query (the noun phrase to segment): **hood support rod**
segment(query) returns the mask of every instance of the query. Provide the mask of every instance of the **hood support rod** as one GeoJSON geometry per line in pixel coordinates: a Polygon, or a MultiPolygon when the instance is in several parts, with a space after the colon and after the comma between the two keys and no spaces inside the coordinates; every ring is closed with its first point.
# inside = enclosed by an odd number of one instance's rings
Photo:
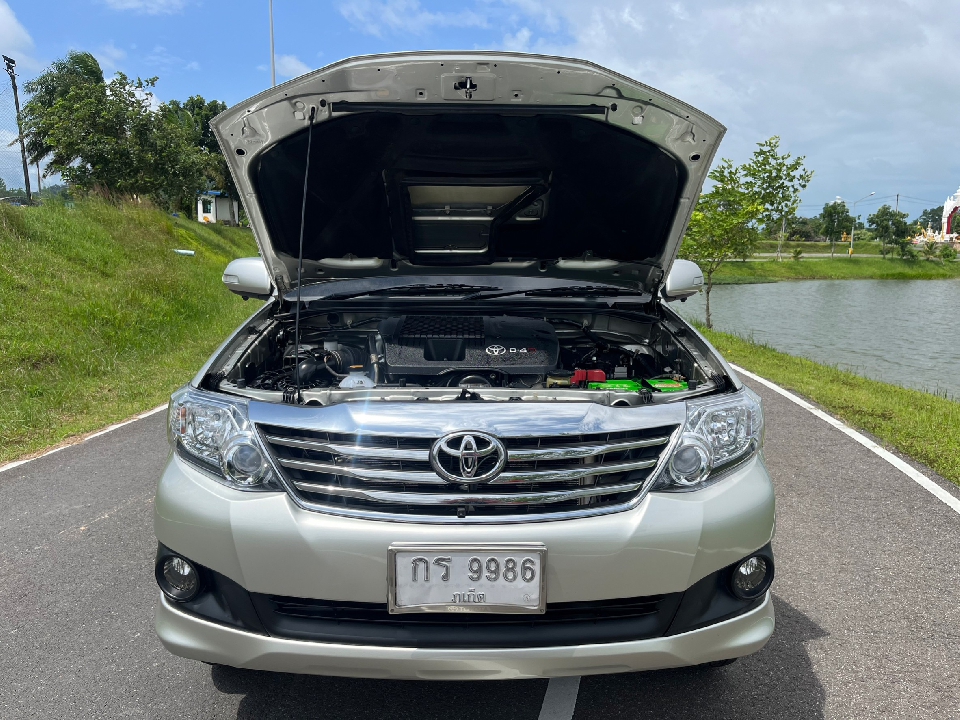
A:
{"type": "Polygon", "coordinates": [[[302,278],[303,265],[305,216],[308,194],[308,183],[310,166],[312,139],[312,131],[316,114],[316,106],[311,105],[309,117],[307,151],[304,178],[299,239],[297,286],[297,298],[295,328],[295,342],[296,346],[295,359],[295,371],[296,393],[293,404],[302,404],[303,400],[301,391],[300,360],[300,325],[302,278]]]}

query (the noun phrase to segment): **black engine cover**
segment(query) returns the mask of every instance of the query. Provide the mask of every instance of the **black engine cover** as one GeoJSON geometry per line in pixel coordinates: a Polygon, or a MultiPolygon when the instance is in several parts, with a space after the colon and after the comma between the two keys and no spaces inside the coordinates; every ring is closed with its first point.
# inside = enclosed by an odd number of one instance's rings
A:
{"type": "Polygon", "coordinates": [[[407,315],[385,319],[379,324],[379,331],[385,347],[386,372],[394,379],[412,375],[439,375],[449,371],[497,369],[512,375],[545,374],[558,366],[559,346],[554,327],[544,320],[507,316],[486,317],[472,316],[440,316],[407,315]]]}

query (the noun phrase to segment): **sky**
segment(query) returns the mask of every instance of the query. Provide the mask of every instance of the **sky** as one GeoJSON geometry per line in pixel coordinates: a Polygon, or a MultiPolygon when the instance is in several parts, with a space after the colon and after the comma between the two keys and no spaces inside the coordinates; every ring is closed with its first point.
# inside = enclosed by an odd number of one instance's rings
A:
{"type": "MultiPolygon", "coordinates": [[[[571,56],[594,61],[675,96],[714,116],[729,129],[718,156],[744,163],[759,141],[778,134],[783,149],[803,157],[816,175],[804,194],[800,215],[813,215],[838,196],[849,202],[877,193],[856,207],[864,216],[888,201],[915,216],[924,208],[937,206],[960,187],[960,0],[824,0],[752,2],[709,0],[638,2],[631,0],[460,0],[456,3],[427,0],[367,0],[307,2],[273,0],[278,82],[352,55],[419,49],[505,49],[571,56]]],[[[17,60],[21,84],[71,49],[92,51],[106,72],[159,78],[156,93],[160,101],[197,95],[234,104],[270,86],[268,0],[43,0],[0,0],[0,52],[17,60]]]]}

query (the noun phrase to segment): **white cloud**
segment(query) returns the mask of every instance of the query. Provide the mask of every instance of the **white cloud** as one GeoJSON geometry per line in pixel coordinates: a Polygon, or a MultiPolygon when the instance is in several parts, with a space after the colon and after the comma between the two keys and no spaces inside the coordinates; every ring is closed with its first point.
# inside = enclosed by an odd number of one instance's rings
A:
{"type": "Polygon", "coordinates": [[[182,58],[169,52],[165,46],[157,45],[142,59],[147,65],[162,74],[166,74],[181,70],[193,71],[201,69],[199,63],[195,61],[188,62],[182,58]]]}
{"type": "Polygon", "coordinates": [[[33,39],[21,23],[17,19],[15,14],[5,0],[0,0],[0,53],[11,57],[17,62],[18,66],[30,70],[39,69],[40,65],[33,59],[31,54],[34,48],[33,39]]]}
{"type": "Polygon", "coordinates": [[[125,51],[116,47],[112,41],[101,46],[94,54],[104,71],[108,73],[116,70],[121,62],[125,59],[127,55],[125,51]]]}
{"type": "Polygon", "coordinates": [[[503,48],[507,50],[524,52],[530,50],[530,40],[532,36],[532,32],[526,27],[522,27],[516,33],[512,34],[508,33],[504,35],[503,42],[503,48]]]}
{"type": "Polygon", "coordinates": [[[424,9],[419,0],[351,0],[340,5],[340,14],[357,29],[365,33],[379,37],[383,36],[386,32],[421,35],[437,27],[446,27],[453,26],[460,29],[468,27],[488,27],[486,15],[471,10],[461,9],[451,12],[434,12],[424,9]]]}
{"type": "Polygon", "coordinates": [[[145,14],[155,15],[162,14],[171,14],[180,12],[186,4],[186,0],[104,0],[105,4],[112,9],[120,11],[133,11],[145,14]]]}
{"type": "Polygon", "coordinates": [[[956,72],[956,25],[943,20],[960,17],[960,0],[852,0],[846,4],[828,0],[745,2],[737,0],[687,0],[671,3],[644,3],[628,0],[499,0],[514,13],[503,26],[503,46],[588,58],[682,99],[715,116],[730,128],[719,154],[743,162],[758,141],[778,133],[789,152],[807,155],[807,164],[817,173],[805,196],[812,214],[837,195],[863,195],[876,189],[878,196],[899,192],[934,199],[953,191],[960,180],[960,136],[953,130],[960,111],[960,73],[956,72]]]}
{"type": "Polygon", "coordinates": [[[278,55],[276,58],[276,68],[277,72],[281,77],[290,78],[299,76],[307,73],[314,69],[293,55],[278,55]]]}

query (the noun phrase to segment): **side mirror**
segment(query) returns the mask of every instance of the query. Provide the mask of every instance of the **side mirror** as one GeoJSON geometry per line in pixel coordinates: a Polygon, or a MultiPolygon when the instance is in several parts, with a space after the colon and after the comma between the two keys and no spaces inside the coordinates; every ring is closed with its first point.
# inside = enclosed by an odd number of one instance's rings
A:
{"type": "Polygon", "coordinates": [[[691,261],[680,259],[675,259],[662,292],[667,301],[678,300],[684,300],[700,291],[704,283],[703,273],[697,264],[691,261]]]}
{"type": "Polygon", "coordinates": [[[241,296],[245,299],[252,297],[265,300],[271,297],[273,286],[265,265],[260,257],[236,259],[229,263],[222,276],[222,281],[229,290],[241,296]]]}

